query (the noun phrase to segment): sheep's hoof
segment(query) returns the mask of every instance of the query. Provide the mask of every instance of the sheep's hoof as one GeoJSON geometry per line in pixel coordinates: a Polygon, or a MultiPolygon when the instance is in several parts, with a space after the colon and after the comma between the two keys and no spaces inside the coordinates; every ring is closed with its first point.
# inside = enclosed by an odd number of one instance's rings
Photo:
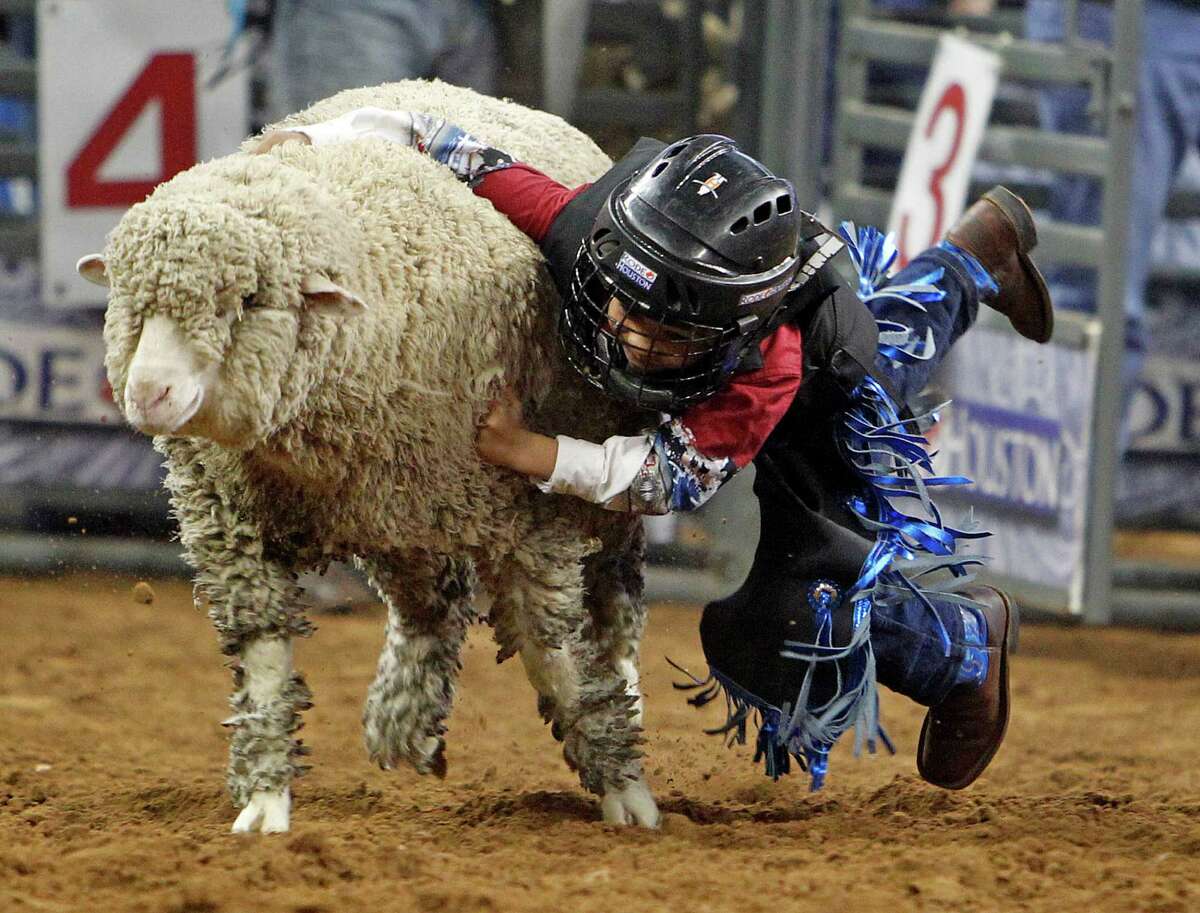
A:
{"type": "Polygon", "coordinates": [[[239,814],[231,829],[231,833],[284,833],[289,830],[290,816],[290,789],[279,791],[255,791],[247,804],[239,814]]]}
{"type": "Polygon", "coordinates": [[[643,827],[657,829],[661,822],[661,817],[654,799],[646,783],[640,779],[628,781],[624,787],[610,787],[601,799],[601,806],[604,823],[623,826],[634,824],[643,827]]]}
{"type": "Polygon", "coordinates": [[[445,743],[443,739],[431,736],[426,739],[424,757],[416,761],[415,765],[418,771],[423,774],[431,774],[439,779],[443,779],[447,776],[448,766],[445,754],[445,743]],[[428,750],[432,747],[432,751],[428,750]]]}
{"type": "Polygon", "coordinates": [[[419,746],[414,746],[402,753],[390,744],[379,746],[372,746],[372,740],[368,739],[368,747],[370,759],[385,770],[393,770],[401,760],[407,760],[417,772],[423,775],[431,774],[441,779],[445,778],[448,768],[445,752],[445,741],[437,736],[428,736],[419,741],[419,746]]]}

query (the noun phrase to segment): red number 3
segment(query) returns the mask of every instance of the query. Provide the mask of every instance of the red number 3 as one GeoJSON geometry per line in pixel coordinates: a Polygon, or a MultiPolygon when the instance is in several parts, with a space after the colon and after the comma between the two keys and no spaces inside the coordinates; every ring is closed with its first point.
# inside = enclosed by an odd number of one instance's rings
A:
{"type": "MultiPolygon", "coordinates": [[[[955,82],[948,86],[935,106],[925,130],[925,138],[930,138],[943,113],[950,112],[955,116],[954,136],[946,159],[931,171],[928,188],[934,204],[934,215],[933,226],[928,246],[935,244],[941,239],[944,216],[944,204],[942,182],[948,172],[954,167],[962,140],[966,116],[966,94],[960,83],[955,82]]],[[[902,266],[910,260],[907,238],[909,215],[906,211],[901,217],[899,228],[899,259],[902,266]]]]}

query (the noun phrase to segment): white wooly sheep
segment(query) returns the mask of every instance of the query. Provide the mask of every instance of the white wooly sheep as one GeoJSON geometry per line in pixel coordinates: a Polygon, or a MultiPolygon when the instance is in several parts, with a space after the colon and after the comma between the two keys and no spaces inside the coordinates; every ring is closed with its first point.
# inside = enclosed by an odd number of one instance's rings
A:
{"type": "MultiPolygon", "coordinates": [[[[659,813],[641,775],[636,653],[643,625],[640,524],[572,498],[542,495],[514,474],[480,464],[473,445],[476,427],[503,382],[517,384],[541,427],[595,438],[629,426],[602,397],[576,380],[554,347],[555,291],[536,246],[442,166],[409,149],[377,140],[318,148],[288,143],[263,156],[240,153],[194,166],[127,211],[100,254],[81,259],[80,273],[110,286],[105,328],[107,370],[120,408],[133,426],[150,435],[167,460],[167,480],[199,601],[207,605],[225,653],[237,657],[228,786],[240,812],[234,831],[283,831],[290,821],[290,786],[308,749],[295,736],[311,693],[292,663],[291,638],[310,634],[296,575],[353,555],[389,608],[386,642],[363,714],[368,754],[385,769],[405,760],[422,772],[445,773],[444,735],[478,579],[494,595],[490,616],[502,659],[519,652],[546,718],[585,788],[600,795],[605,821],[655,826],[659,813]]],[[[598,176],[610,163],[591,141],[556,117],[439,83],[414,81],[344,92],[286,120],[282,126],[317,122],[366,105],[441,115],[570,185],[598,176]]]]}

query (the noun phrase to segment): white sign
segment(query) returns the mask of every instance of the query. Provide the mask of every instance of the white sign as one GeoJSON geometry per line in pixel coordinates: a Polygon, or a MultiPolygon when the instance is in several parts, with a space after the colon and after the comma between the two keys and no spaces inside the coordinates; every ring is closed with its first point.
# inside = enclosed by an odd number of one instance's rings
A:
{"type": "Polygon", "coordinates": [[[1141,452],[1200,454],[1200,366],[1193,360],[1155,356],[1146,360],[1134,390],[1130,410],[1130,449],[1141,452]]]}
{"type": "Polygon", "coordinates": [[[43,325],[12,321],[0,321],[0,420],[13,420],[108,424],[119,428],[124,422],[113,404],[104,368],[104,342],[98,329],[43,325]]]}
{"type": "Polygon", "coordinates": [[[972,553],[989,556],[987,571],[1057,590],[1071,612],[1081,611],[1079,600],[1082,584],[1089,448],[1096,364],[1096,332],[1085,334],[1083,349],[1053,342],[1041,347],[1022,339],[1010,331],[977,326],[957,341],[939,377],[952,401],[935,430],[934,443],[938,453],[934,466],[938,475],[961,475],[973,479],[974,485],[944,488],[937,496],[949,511],[945,516],[952,527],[970,512],[992,536],[972,546],[972,553]]]}
{"type": "Polygon", "coordinates": [[[248,76],[244,66],[223,74],[233,23],[225,0],[190,0],[186,3],[164,3],[159,0],[38,0],[39,160],[41,184],[43,299],[48,306],[70,307],[102,305],[104,297],[75,274],[74,265],[80,256],[101,250],[105,236],[128,207],[144,198],[155,185],[201,160],[232,152],[248,130],[248,76]]]}
{"type": "Polygon", "coordinates": [[[950,33],[940,36],[938,49],[917,110],[894,197],[888,229],[895,236],[900,254],[901,267],[919,252],[938,243],[964,209],[969,178],[990,113],[1001,63],[998,55],[950,33]]]}

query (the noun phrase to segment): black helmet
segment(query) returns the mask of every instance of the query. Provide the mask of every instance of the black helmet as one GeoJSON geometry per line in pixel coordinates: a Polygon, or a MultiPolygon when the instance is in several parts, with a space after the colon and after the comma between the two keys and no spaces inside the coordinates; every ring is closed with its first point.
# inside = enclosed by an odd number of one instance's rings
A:
{"type": "Polygon", "coordinates": [[[793,186],[738,149],[731,139],[717,135],[699,135],[671,144],[632,177],[613,190],[578,251],[559,329],[568,359],[589,381],[612,395],[649,408],[672,412],[713,395],[742,359],[782,319],[783,300],[797,273],[801,223],[793,186]]]}

